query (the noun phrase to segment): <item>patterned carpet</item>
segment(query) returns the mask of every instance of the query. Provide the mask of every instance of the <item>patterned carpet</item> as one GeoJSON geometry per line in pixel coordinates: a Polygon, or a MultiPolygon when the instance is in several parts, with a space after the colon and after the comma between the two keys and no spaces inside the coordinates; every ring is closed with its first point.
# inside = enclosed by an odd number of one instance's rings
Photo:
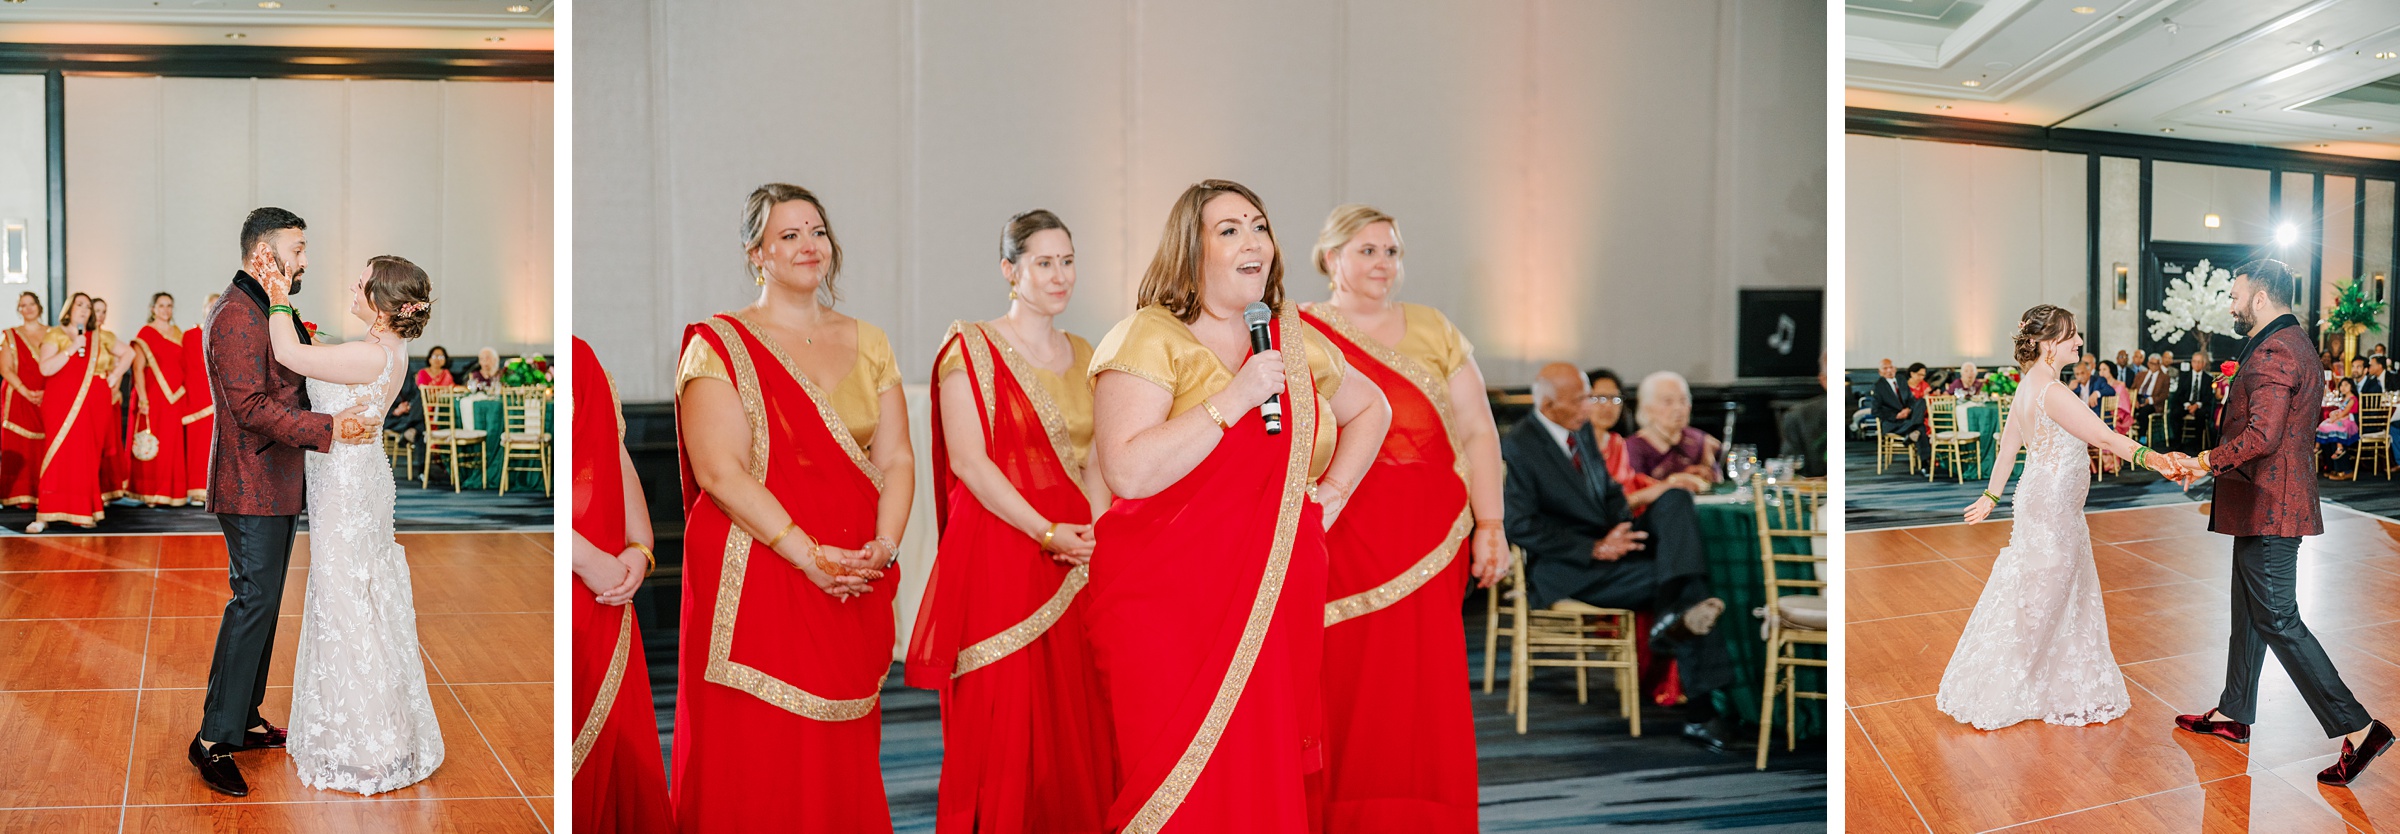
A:
{"type": "MultiPolygon", "coordinates": [[[[1854,440],[1846,444],[1844,459],[1845,483],[1845,518],[1849,531],[1959,522],[1962,511],[1977,498],[1987,482],[1971,470],[1963,484],[1947,472],[1929,482],[1922,471],[1912,476],[1905,473],[1905,465],[1896,462],[1882,474],[1877,474],[1872,443],[1854,440]]],[[[2101,510],[2194,503],[2205,495],[2205,486],[2189,494],[2148,470],[2127,470],[2091,486],[2088,509],[2101,510]]],[[[2400,481],[2369,475],[2357,481],[2318,480],[2319,498],[2354,509],[2400,521],[2400,481]]],[[[1995,520],[2011,517],[2011,506],[2004,502],[1991,515],[1995,520]]]]}
{"type": "MultiPolygon", "coordinates": [[[[1798,753],[1775,750],[1768,771],[1756,771],[1749,750],[1731,756],[1710,753],[1675,736],[1677,725],[1663,709],[1645,709],[1645,737],[1631,738],[1615,707],[1613,690],[1595,681],[1590,705],[1576,705],[1572,674],[1554,668],[1537,677],[1532,688],[1529,733],[1517,735],[1513,717],[1504,713],[1505,679],[1489,694],[1473,690],[1484,832],[1822,832],[1826,830],[1826,758],[1823,740],[1804,740],[1798,753]]],[[[896,667],[885,688],[882,769],[897,832],[932,832],[941,754],[939,711],[935,693],[903,687],[896,667]]],[[[671,750],[677,646],[673,624],[676,588],[664,584],[637,597],[664,751],[671,750]]],[[[1480,675],[1483,615],[1478,594],[1465,612],[1471,670],[1480,675]]]]}
{"type": "MultiPolygon", "coordinates": [[[[402,483],[396,490],[395,528],[397,532],[482,531],[548,531],[553,527],[554,499],[538,490],[522,491],[512,489],[505,497],[492,490],[452,492],[446,488],[424,489],[402,483]]],[[[221,533],[216,516],[200,507],[152,508],[121,501],[106,507],[106,516],[94,530],[86,531],[67,524],[53,524],[45,534],[112,534],[221,533]]],[[[0,536],[20,535],[35,516],[32,510],[0,509],[0,536]]],[[[300,529],[307,530],[305,515],[300,529]]]]}

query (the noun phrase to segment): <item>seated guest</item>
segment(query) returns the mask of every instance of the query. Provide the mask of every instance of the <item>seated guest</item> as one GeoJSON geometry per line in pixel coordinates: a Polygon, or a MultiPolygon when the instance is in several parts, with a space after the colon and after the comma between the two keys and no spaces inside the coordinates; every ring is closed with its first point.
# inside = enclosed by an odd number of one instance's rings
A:
{"type": "Polygon", "coordinates": [[[496,350],[490,347],[485,347],[479,351],[477,364],[468,369],[462,383],[473,390],[485,390],[498,385],[502,372],[502,366],[496,350]]]}
{"type": "Polygon", "coordinates": [[[1886,357],[1879,363],[1879,379],[1874,386],[1873,410],[1884,434],[1900,437],[1914,444],[1920,461],[1930,461],[1930,437],[1927,431],[1923,400],[1907,385],[1896,377],[1894,362],[1886,357]]]}
{"type": "Polygon", "coordinates": [[[421,389],[418,380],[425,375],[421,373],[405,376],[386,413],[383,423],[383,431],[397,434],[409,448],[413,466],[415,444],[424,427],[424,415],[419,409],[421,401],[421,389]]]}
{"type": "Polygon", "coordinates": [[[2347,378],[2337,378],[2327,396],[2327,402],[2323,409],[2324,418],[2316,428],[2316,437],[2319,447],[2323,473],[2334,480],[2348,480],[2354,467],[2350,456],[2360,439],[2359,408],[2356,386],[2347,378]]]}
{"type": "Polygon", "coordinates": [[[1927,366],[1922,363],[1912,363],[1907,370],[1908,385],[1915,396],[1921,399],[1931,395],[1931,386],[1927,380],[1928,371],[1927,366]]]}
{"type": "MultiPolygon", "coordinates": [[[[1826,417],[1827,395],[1822,392],[1787,411],[1780,427],[1781,447],[1785,455],[1800,454],[1804,459],[1798,475],[1805,477],[1824,477],[1826,473],[1826,417]]],[[[1825,358],[1821,353],[1818,380],[1820,387],[1826,385],[1825,358]]],[[[1960,380],[1971,380],[1974,376],[1974,366],[1969,363],[1963,367],[1960,380]]]]}
{"type": "Polygon", "coordinates": [[[1981,386],[1981,380],[1979,370],[1973,362],[1963,363],[1958,373],[1946,388],[1947,393],[1956,396],[1970,396],[1979,391],[1981,386]]]}
{"type": "MultiPolygon", "coordinates": [[[[2116,383],[2117,395],[2114,400],[2115,411],[2111,414],[2102,415],[2118,433],[2125,434],[2131,432],[2133,405],[2133,399],[2128,388],[2124,387],[2122,383],[2116,383]]],[[[2099,360],[2097,373],[2099,378],[2105,381],[2119,380],[2124,376],[2113,362],[2106,360],[2099,360]]]]}
{"type": "Polygon", "coordinates": [[[2195,352],[2188,366],[2178,371],[2176,379],[2169,387],[2170,408],[2176,416],[2170,428],[2179,433],[2178,440],[2185,451],[2195,451],[2215,446],[2215,426],[2219,393],[2217,389],[2218,369],[2205,348],[2195,352]],[[2185,428],[2185,417],[2191,418],[2191,427],[2185,428]]]}
{"type": "Polygon", "coordinates": [[[1680,375],[1670,371],[1658,371],[1646,377],[1639,386],[1636,419],[1639,431],[1628,443],[1628,456],[1633,470],[1656,480],[1664,480],[1674,473],[1687,473],[1712,484],[1716,481],[1720,447],[1718,440],[1689,425],[1692,405],[1688,383],[1680,375]]]}
{"type": "Polygon", "coordinates": [[[2354,384],[2363,382],[2367,375],[2367,359],[2363,357],[2357,357],[2350,361],[2347,376],[2354,384]]]}
{"type": "Polygon", "coordinates": [[[449,368],[450,359],[445,348],[437,345],[430,348],[427,354],[426,366],[413,375],[413,380],[420,388],[457,385],[449,368]]]}
{"type": "MultiPolygon", "coordinates": [[[[1527,580],[1533,606],[1545,608],[1560,600],[1575,599],[1595,606],[1653,612],[1658,616],[1650,634],[1653,652],[1674,656],[1688,704],[1684,735],[1718,752],[1731,748],[1732,727],[1715,713],[1712,695],[1732,682],[1731,660],[1722,637],[1710,634],[1725,605],[1709,588],[1705,554],[1692,495],[1679,489],[1666,490],[1636,519],[1623,489],[1597,462],[1597,439],[1582,406],[1588,391],[1584,376],[1570,364],[1556,363],[1542,367],[1533,385],[1535,410],[1508,432],[1501,446],[1506,463],[1505,524],[1508,539],[1528,553],[1527,580]]],[[[1644,395],[1641,406],[1651,408],[1652,398],[1644,395]]]]}
{"type": "MultiPolygon", "coordinates": [[[[2138,349],[2132,352],[2130,364],[2124,364],[2124,351],[2120,351],[2120,366],[2129,369],[2137,369],[2150,367],[2149,359],[2157,358],[2160,364],[2172,364],[2163,357],[2146,357],[2145,352],[2138,349]]],[[[2118,380],[2127,384],[2133,384],[2136,380],[2129,378],[2118,380]]]]}
{"type": "Polygon", "coordinates": [[[1621,381],[1613,371],[1605,369],[1591,371],[1589,393],[1584,401],[1587,420],[1608,473],[1624,492],[1628,504],[1637,515],[1669,489],[1680,489],[1695,493],[1709,490],[1710,481],[1686,473],[1673,473],[1665,479],[1656,479],[1634,468],[1628,451],[1629,443],[1619,431],[1623,418],[1621,381]]]}
{"type": "Polygon", "coordinates": [[[2367,373],[2358,386],[2359,394],[2382,394],[2391,393],[2400,388],[2400,374],[2391,371],[2389,357],[2381,355],[2372,355],[2367,360],[2367,373]]]}
{"type": "Polygon", "coordinates": [[[2146,368],[2139,373],[2133,386],[2135,403],[2134,416],[2137,422],[2146,421],[2149,414],[2162,412],[2168,405],[2169,394],[2174,382],[2172,369],[2165,365],[2164,357],[2154,357],[2146,368]]]}
{"type": "Polygon", "coordinates": [[[2113,423],[2112,416],[2103,412],[2101,408],[2103,397],[2114,397],[2118,391],[2106,378],[2096,376],[2095,362],[2088,356],[2074,366],[2073,389],[2077,394],[2083,397],[2096,416],[2113,423]]]}

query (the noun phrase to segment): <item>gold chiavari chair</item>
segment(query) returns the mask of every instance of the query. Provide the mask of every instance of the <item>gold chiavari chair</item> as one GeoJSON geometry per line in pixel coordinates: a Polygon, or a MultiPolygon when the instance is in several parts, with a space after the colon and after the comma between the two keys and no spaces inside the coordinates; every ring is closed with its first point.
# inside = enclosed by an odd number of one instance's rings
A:
{"type": "MultiPolygon", "coordinates": [[[[2118,470],[2118,461],[2116,457],[2097,446],[2088,447],[2094,483],[2101,482],[2106,474],[2115,474],[2118,470]]],[[[2113,396],[2101,396],[2100,401],[2100,413],[2102,421],[2114,429],[2117,397],[2113,396]]]]}
{"type": "Polygon", "coordinates": [[[471,469],[481,470],[486,464],[483,443],[488,431],[484,429],[466,429],[460,427],[458,401],[465,393],[464,386],[428,386],[421,389],[425,407],[425,458],[420,487],[428,487],[437,459],[446,460],[449,477],[455,493],[461,490],[460,472],[463,458],[472,460],[471,469]]]}
{"type": "Polygon", "coordinates": [[[1950,460],[1958,482],[1963,484],[1964,468],[1969,459],[1977,457],[1981,433],[1963,429],[1960,424],[1959,405],[1957,398],[1950,396],[1930,397],[1927,405],[1931,433],[1931,459],[1927,468],[1928,481],[1933,480],[1946,452],[1950,460]]]}
{"type": "Polygon", "coordinates": [[[1515,715],[1518,734],[1527,732],[1531,669],[1540,666],[1576,668],[1579,703],[1588,703],[1588,670],[1613,669],[1621,716],[1629,719],[1631,736],[1641,735],[1636,617],[1631,610],[1601,608],[1573,600],[1562,600],[1545,609],[1531,609],[1523,549],[1512,547],[1514,559],[1506,593],[1496,585],[1489,599],[1492,613],[1487,615],[1486,692],[1490,689],[1491,657],[1499,636],[1507,636],[1510,657],[1507,711],[1515,715]],[[1508,626],[1500,626],[1500,604],[1506,599],[1508,626]]]}
{"type": "Polygon", "coordinates": [[[1888,462],[1895,456],[1904,456],[1908,466],[1908,473],[1913,475],[1917,471],[1919,462],[1915,446],[1904,438],[1884,429],[1881,425],[1881,417],[1869,417],[1871,424],[1875,426],[1878,473],[1883,473],[1888,462]]]}
{"type": "Polygon", "coordinates": [[[1754,514],[1759,535],[1764,580],[1767,663],[1763,680],[1757,767],[1765,770],[1776,696],[1783,696],[1787,750],[1796,749],[1796,699],[1828,700],[1827,693],[1799,691],[1797,670],[1802,667],[1827,669],[1828,660],[1798,656],[1799,645],[1828,646],[1828,612],[1825,593],[1824,505],[1827,486],[1823,481],[1789,482],[1770,485],[1763,474],[1754,476],[1754,514]],[[1778,553],[1775,546],[1778,539],[1809,541],[1808,553],[1778,553]],[[1807,578],[1785,578],[1777,569],[1784,565],[1810,565],[1807,578]]]}
{"type": "Polygon", "coordinates": [[[497,395],[501,402],[504,422],[501,438],[502,453],[500,494],[505,495],[511,474],[517,472],[540,472],[546,496],[552,492],[550,476],[552,434],[545,425],[544,411],[551,395],[549,389],[538,386],[499,389],[497,395]]]}
{"type": "Polygon", "coordinates": [[[2388,481],[2392,476],[2392,461],[2391,425],[2393,417],[2394,395],[2387,393],[2361,395],[2359,417],[2360,439],[2354,450],[2352,479],[2356,480],[2371,454],[2375,465],[2372,469],[2379,469],[2388,481]]]}

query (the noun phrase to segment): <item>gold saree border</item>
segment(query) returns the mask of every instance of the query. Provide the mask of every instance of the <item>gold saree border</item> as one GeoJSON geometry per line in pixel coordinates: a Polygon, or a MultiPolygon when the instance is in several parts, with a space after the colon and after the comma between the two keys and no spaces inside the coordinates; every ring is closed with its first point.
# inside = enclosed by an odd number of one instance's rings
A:
{"type": "MultiPolygon", "coordinates": [[[[723,563],[703,679],[744,692],[801,717],[830,722],[854,720],[868,715],[878,703],[883,676],[879,676],[874,694],[859,699],[835,700],[816,695],[750,666],[730,660],[730,650],[753,537],[738,524],[729,524],[723,550],[723,563]]],[[[736,387],[752,432],[751,476],[763,483],[767,470],[770,446],[763,396],[759,389],[755,366],[740,332],[724,317],[713,317],[705,323],[720,336],[737,377],[736,387]]],[[[814,385],[787,365],[816,403],[829,431],[856,457],[859,452],[814,385]]],[[[879,476],[874,483],[881,490],[879,476]]]]}
{"type": "MultiPolygon", "coordinates": [[[[1031,403],[1044,428],[1057,460],[1066,471],[1069,481],[1081,485],[1086,455],[1073,448],[1063,414],[1049,389],[1033,374],[1037,369],[1000,333],[985,325],[978,324],[986,339],[998,348],[997,353],[1019,383],[1019,387],[1031,403]]],[[[1069,346],[1070,363],[1073,361],[1074,349],[1071,340],[1069,346]]]]}
{"type": "Polygon", "coordinates": [[[954,662],[953,680],[998,661],[1028,646],[1055,625],[1088,582],[1088,565],[1078,565],[1069,571],[1052,597],[1026,618],[1011,627],[960,650],[954,662]]]}
{"type": "MultiPolygon", "coordinates": [[[[94,372],[97,356],[87,357],[86,371],[78,384],[78,392],[61,427],[51,431],[43,458],[37,472],[45,476],[48,467],[63,441],[72,434],[72,428],[91,390],[90,382],[96,376],[94,372]]],[[[77,523],[88,523],[88,521],[77,521],[77,523]]],[[[74,519],[62,516],[66,520],[74,519]]],[[[46,518],[40,520],[53,520],[46,518]]]]}
{"type": "MultiPolygon", "coordinates": [[[[138,334],[132,341],[135,348],[148,360],[147,365],[155,382],[165,395],[169,403],[179,403],[186,394],[186,389],[170,387],[163,375],[162,363],[154,349],[141,339],[138,334]]],[[[150,327],[145,325],[146,331],[150,327]]]]}
{"type": "MultiPolygon", "coordinates": [[[[826,392],[800,369],[793,358],[773,338],[758,334],[757,339],[811,398],[825,426],[854,463],[879,491],[884,488],[884,475],[868,458],[839,416],[826,392]]],[[[725,314],[755,333],[758,325],[737,312],[725,314]]],[[[750,362],[744,347],[744,362],[750,362]]],[[[763,478],[763,469],[758,476],[763,478]]]]}
{"type": "Polygon", "coordinates": [[[1462,509],[1443,541],[1396,577],[1366,591],[1326,603],[1323,624],[1329,627],[1341,622],[1381,610],[1394,604],[1420,589],[1441,572],[1457,555],[1461,544],[1472,530],[1472,515],[1470,510],[1462,509]]]}
{"type": "Polygon", "coordinates": [[[619,690],[628,661],[634,616],[631,608],[620,608],[621,622],[610,662],[590,710],[580,726],[571,748],[571,778],[579,773],[581,767],[594,746],[619,690]]]}
{"type": "Polygon", "coordinates": [[[189,426],[199,420],[213,418],[215,411],[213,404],[212,405],[184,416],[181,421],[183,425],[189,426]]]}
{"type": "MultiPolygon", "coordinates": [[[[1276,527],[1263,575],[1229,666],[1197,732],[1167,776],[1123,829],[1126,834],[1155,834],[1163,828],[1197,782],[1232,715],[1256,663],[1280,597],[1307,490],[1313,443],[1302,439],[1315,437],[1316,408],[1292,408],[1293,425],[1276,527]]],[[[1287,305],[1278,320],[1288,399],[1299,401],[1314,397],[1314,384],[1308,368],[1302,325],[1293,306],[1287,305]]]]}

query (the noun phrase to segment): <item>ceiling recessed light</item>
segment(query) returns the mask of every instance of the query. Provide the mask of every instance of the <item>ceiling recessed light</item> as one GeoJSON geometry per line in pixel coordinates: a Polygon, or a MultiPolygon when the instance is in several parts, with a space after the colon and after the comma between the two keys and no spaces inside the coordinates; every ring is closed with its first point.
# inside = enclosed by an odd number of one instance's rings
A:
{"type": "Polygon", "coordinates": [[[1933,105],[1933,109],[1938,110],[1949,110],[1953,109],[1953,105],[1939,104],[1933,105]]]}
{"type": "Polygon", "coordinates": [[[2221,115],[2229,114],[2234,111],[2227,109],[2220,109],[2215,112],[2221,115]]]}
{"type": "Polygon", "coordinates": [[[246,38],[246,34],[241,32],[230,32],[223,35],[228,39],[233,39],[237,40],[246,38]]]}
{"type": "Polygon", "coordinates": [[[483,39],[486,42],[495,43],[504,42],[504,37],[496,36],[490,36],[483,39]]]}
{"type": "Polygon", "coordinates": [[[526,5],[519,4],[509,6],[506,10],[511,13],[522,14],[527,13],[532,9],[526,5]]]}
{"type": "Polygon", "coordinates": [[[2355,129],[2362,131],[2368,131],[2373,129],[2369,126],[2360,126],[2355,129]]]}
{"type": "Polygon", "coordinates": [[[2330,146],[2324,143],[2320,143],[2315,145],[2316,148],[2327,148],[2330,146]]]}
{"type": "Polygon", "coordinates": [[[1981,86],[1981,82],[1979,80],[1969,79],[1961,82],[1963,86],[1972,88],[1981,86]]]}
{"type": "Polygon", "coordinates": [[[2221,228],[2221,217],[2217,214],[2211,213],[2204,215],[2203,220],[2204,227],[2212,229],[2221,228]]]}
{"type": "Polygon", "coordinates": [[[2388,60],[2396,57],[2400,57],[2400,54],[2392,51],[2379,51],[2372,56],[2379,60],[2388,60]]]}
{"type": "Polygon", "coordinates": [[[282,3],[277,0],[262,0],[256,4],[260,9],[278,9],[282,7],[282,3]]]}
{"type": "Polygon", "coordinates": [[[2078,6],[2072,8],[2073,13],[2085,15],[2093,14],[2097,11],[2094,7],[2088,6],[2078,6]]]}
{"type": "Polygon", "coordinates": [[[2173,128],[2160,128],[2160,133],[2171,133],[2175,132],[2173,128]]]}

